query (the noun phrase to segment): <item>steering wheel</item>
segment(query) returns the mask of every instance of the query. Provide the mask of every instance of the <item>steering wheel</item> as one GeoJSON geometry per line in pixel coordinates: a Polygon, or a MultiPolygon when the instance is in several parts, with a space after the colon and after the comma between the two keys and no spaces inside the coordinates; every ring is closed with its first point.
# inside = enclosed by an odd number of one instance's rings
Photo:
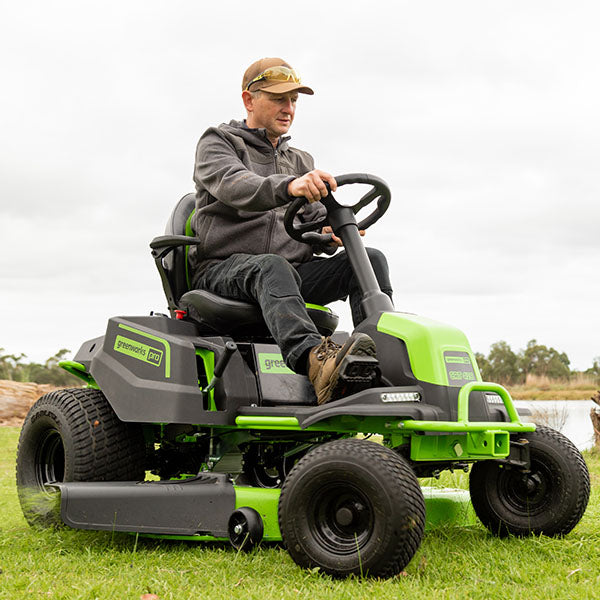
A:
{"type": "Polygon", "coordinates": [[[330,194],[326,197],[321,199],[321,203],[326,207],[328,214],[321,220],[309,223],[305,223],[295,226],[294,219],[301,208],[308,202],[306,198],[300,197],[293,200],[286,211],[284,218],[284,223],[287,233],[294,239],[301,242],[311,244],[326,244],[332,241],[331,234],[316,233],[329,224],[329,214],[337,210],[344,211],[350,211],[355,215],[364,207],[376,200],[377,204],[374,210],[364,219],[357,224],[358,230],[365,230],[381,218],[388,208],[391,198],[391,192],[387,184],[380,178],[373,175],[361,173],[353,173],[335,177],[338,187],[350,184],[366,184],[372,187],[354,206],[347,207],[338,203],[332,195],[327,182],[326,185],[330,194]]]}

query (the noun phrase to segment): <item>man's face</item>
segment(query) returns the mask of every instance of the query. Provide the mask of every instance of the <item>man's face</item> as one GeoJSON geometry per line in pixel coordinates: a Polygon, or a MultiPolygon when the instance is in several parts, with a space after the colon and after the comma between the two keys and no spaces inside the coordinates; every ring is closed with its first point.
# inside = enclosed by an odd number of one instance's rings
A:
{"type": "Polygon", "coordinates": [[[272,141],[287,133],[290,128],[294,118],[298,93],[296,92],[289,92],[281,94],[275,94],[266,92],[262,92],[255,96],[247,98],[245,102],[248,113],[247,125],[252,128],[266,128],[268,137],[272,141]]]}

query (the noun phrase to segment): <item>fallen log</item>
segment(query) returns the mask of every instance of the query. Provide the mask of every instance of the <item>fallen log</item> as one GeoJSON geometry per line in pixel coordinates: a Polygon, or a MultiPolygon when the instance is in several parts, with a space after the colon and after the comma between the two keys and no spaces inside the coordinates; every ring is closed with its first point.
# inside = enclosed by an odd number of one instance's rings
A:
{"type": "Polygon", "coordinates": [[[6,425],[11,426],[20,426],[27,414],[30,408],[40,396],[58,388],[49,384],[39,384],[27,382],[17,382],[10,380],[0,380],[0,426],[6,425]]]}

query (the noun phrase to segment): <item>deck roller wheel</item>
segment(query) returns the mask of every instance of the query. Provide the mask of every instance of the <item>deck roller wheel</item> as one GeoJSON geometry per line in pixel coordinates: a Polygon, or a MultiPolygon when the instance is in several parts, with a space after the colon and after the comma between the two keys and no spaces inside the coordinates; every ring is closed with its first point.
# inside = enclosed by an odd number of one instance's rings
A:
{"type": "Polygon", "coordinates": [[[238,550],[249,551],[259,544],[263,537],[264,528],[262,519],[258,512],[252,508],[248,507],[243,507],[236,510],[231,514],[228,525],[228,529],[229,539],[234,548],[238,550]]]}

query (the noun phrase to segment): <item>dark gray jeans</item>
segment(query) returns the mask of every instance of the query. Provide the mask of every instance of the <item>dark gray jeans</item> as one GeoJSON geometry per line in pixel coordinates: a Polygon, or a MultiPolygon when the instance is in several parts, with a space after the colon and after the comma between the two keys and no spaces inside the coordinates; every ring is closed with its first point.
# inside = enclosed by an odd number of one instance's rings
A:
{"type": "MultiPolygon", "coordinates": [[[[316,258],[295,268],[286,260],[280,256],[272,254],[255,255],[243,254],[234,254],[227,259],[209,266],[198,278],[195,283],[196,289],[203,289],[225,297],[259,303],[264,319],[275,341],[279,346],[286,363],[293,371],[306,374],[306,358],[309,350],[320,343],[322,338],[306,311],[305,302],[323,305],[349,296],[353,322],[355,326],[365,318],[361,304],[361,292],[348,261],[346,253],[342,251],[330,258],[316,258]]],[[[392,293],[387,263],[384,255],[376,249],[366,248],[382,291],[392,297],[392,293]]]]}

